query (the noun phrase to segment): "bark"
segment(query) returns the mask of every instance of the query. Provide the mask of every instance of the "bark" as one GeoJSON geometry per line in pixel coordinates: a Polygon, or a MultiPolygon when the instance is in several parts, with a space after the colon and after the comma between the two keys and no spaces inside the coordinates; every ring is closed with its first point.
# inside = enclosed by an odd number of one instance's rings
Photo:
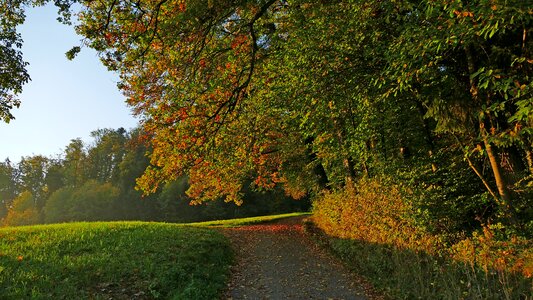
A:
{"type": "Polygon", "coordinates": [[[526,176],[528,169],[522,158],[522,154],[516,146],[510,146],[512,147],[505,148],[505,152],[501,152],[500,157],[500,165],[507,183],[512,187],[526,176]]]}
{"type": "Polygon", "coordinates": [[[426,110],[420,101],[415,101],[418,110],[421,118],[423,127],[424,139],[426,141],[427,145],[429,148],[428,155],[431,161],[431,167],[433,172],[435,172],[439,169],[433,159],[433,153],[435,149],[435,145],[428,120],[424,117],[426,113],[426,110]]]}
{"type": "MultiPolygon", "coordinates": [[[[512,206],[512,200],[505,177],[502,174],[501,167],[498,161],[496,151],[492,146],[489,140],[487,131],[484,122],[480,117],[479,122],[479,129],[490,164],[500,198],[500,200],[497,204],[501,206],[506,216],[511,222],[516,223],[516,220],[512,206]]],[[[475,63],[473,55],[469,46],[466,46],[464,50],[466,55],[467,63],[469,74],[474,74],[476,70],[475,67],[475,63]]],[[[473,79],[469,75],[470,81],[470,93],[473,100],[481,106],[482,102],[479,96],[479,90],[473,79]]]]}
{"type": "Polygon", "coordinates": [[[350,185],[353,187],[355,183],[356,175],[353,160],[350,156],[346,156],[343,160],[343,164],[345,169],[346,175],[346,185],[350,185]]]}
{"type": "Polygon", "coordinates": [[[345,183],[348,185],[352,185],[352,187],[355,182],[356,176],[353,160],[350,156],[348,150],[346,146],[344,129],[342,125],[338,119],[333,121],[335,127],[337,138],[341,152],[343,165],[345,173],[345,183]]]}
{"type": "Polygon", "coordinates": [[[488,140],[488,136],[483,123],[480,123],[480,128],[486,152],[489,160],[496,184],[501,199],[501,203],[499,203],[503,208],[509,219],[513,222],[515,222],[515,217],[513,212],[511,195],[508,189],[506,180],[502,174],[500,166],[498,162],[496,153],[488,140]]]}
{"type": "Polygon", "coordinates": [[[317,179],[317,182],[321,190],[329,190],[331,189],[329,185],[329,180],[327,176],[326,172],[322,164],[320,163],[321,162],[317,163],[313,169],[313,172],[317,179]]]}
{"type": "Polygon", "coordinates": [[[497,204],[498,202],[499,204],[499,198],[496,194],[492,189],[484,177],[475,165],[474,165],[469,157],[466,157],[468,163],[470,167],[480,179],[487,189],[488,191],[495,200],[497,204]]]}
{"type": "Polygon", "coordinates": [[[526,151],[526,158],[528,165],[530,175],[531,174],[533,174],[533,154],[531,150],[529,149],[527,150],[526,151]]]}

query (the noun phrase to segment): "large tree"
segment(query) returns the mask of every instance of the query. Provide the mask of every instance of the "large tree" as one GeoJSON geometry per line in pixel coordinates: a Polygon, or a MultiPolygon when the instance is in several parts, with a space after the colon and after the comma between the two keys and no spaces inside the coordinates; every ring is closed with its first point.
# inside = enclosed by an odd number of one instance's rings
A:
{"type": "Polygon", "coordinates": [[[16,27],[24,22],[25,15],[22,6],[24,1],[17,0],[13,1],[2,0],[0,3],[0,120],[7,122],[14,118],[11,110],[20,105],[17,95],[22,92],[22,87],[30,78],[26,69],[27,63],[23,61],[20,49],[22,46],[22,40],[20,34],[16,32],[16,27]]]}
{"type": "MultiPolygon", "coordinates": [[[[524,208],[524,187],[532,170],[531,38],[531,8],[522,1],[479,0],[438,2],[429,0],[373,1],[362,0],[326,1],[241,0],[237,1],[166,0],[150,1],[105,0],[101,1],[82,1],[77,31],[85,37],[86,45],[97,50],[106,66],[120,74],[120,87],[139,116],[152,148],[149,166],[138,181],[138,186],[148,193],[186,173],[190,179],[189,195],[198,201],[222,198],[240,203],[245,182],[252,177],[252,186],[261,189],[283,183],[295,197],[312,190],[343,187],[359,177],[391,172],[394,168],[416,163],[408,160],[412,155],[433,172],[450,164],[450,160],[435,162],[434,153],[460,149],[470,167],[493,197],[495,203],[512,218],[516,198],[524,208]]],[[[67,8],[70,1],[57,3],[63,9],[67,8]]],[[[68,55],[73,56],[80,48],[74,48],[68,55]]]]}

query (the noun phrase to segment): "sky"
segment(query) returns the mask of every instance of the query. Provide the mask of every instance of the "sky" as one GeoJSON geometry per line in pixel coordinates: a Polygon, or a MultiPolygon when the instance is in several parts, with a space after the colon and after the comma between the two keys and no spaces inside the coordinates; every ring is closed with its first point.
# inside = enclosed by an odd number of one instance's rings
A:
{"type": "Polygon", "coordinates": [[[82,51],[72,62],[66,59],[65,52],[73,47],[81,44],[81,37],[76,34],[73,27],[61,24],[56,20],[57,11],[52,4],[45,7],[28,8],[26,22],[18,28],[24,41],[23,52],[24,60],[30,63],[27,68],[32,80],[24,86],[23,93],[19,95],[21,107],[12,111],[16,119],[7,124],[0,121],[0,162],[7,158],[16,163],[23,156],[41,155],[55,157],[63,152],[72,139],[80,138],[86,142],[91,142],[90,132],[103,128],[122,128],[129,129],[136,127],[138,121],[132,115],[125,102],[125,97],[117,90],[118,75],[108,71],[100,62],[94,50],[82,47],[82,51]]]}

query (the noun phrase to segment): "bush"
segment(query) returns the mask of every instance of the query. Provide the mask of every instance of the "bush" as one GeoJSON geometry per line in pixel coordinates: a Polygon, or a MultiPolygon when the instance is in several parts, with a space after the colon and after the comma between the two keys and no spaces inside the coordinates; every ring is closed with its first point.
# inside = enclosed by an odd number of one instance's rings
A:
{"type": "Polygon", "coordinates": [[[441,247],[438,239],[428,234],[420,227],[416,225],[416,221],[413,217],[413,207],[405,201],[397,187],[383,185],[377,180],[361,180],[358,185],[358,189],[349,188],[337,192],[324,194],[321,198],[313,203],[314,222],[329,235],[341,238],[361,240],[371,243],[392,245],[401,249],[409,249],[419,251],[433,252],[441,247]]]}
{"type": "Polygon", "coordinates": [[[531,240],[517,237],[512,230],[506,231],[504,226],[500,224],[484,227],[482,231],[475,231],[472,236],[458,241],[454,244],[444,243],[448,238],[431,232],[416,217],[420,215],[418,210],[405,196],[398,187],[389,183],[383,184],[377,179],[370,180],[366,179],[359,182],[357,190],[349,188],[344,190],[325,194],[315,202],[313,207],[315,224],[327,235],[327,246],[351,267],[393,298],[418,299],[516,299],[532,297],[532,285],[533,251],[531,240]]]}

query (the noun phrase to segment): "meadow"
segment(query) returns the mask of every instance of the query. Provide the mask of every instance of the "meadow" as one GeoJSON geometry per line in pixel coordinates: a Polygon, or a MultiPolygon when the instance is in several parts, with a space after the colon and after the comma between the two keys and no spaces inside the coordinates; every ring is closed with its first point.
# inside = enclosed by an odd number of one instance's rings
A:
{"type": "Polygon", "coordinates": [[[102,223],[78,223],[10,228],[0,229],[0,299],[110,299],[145,299],[149,298],[178,299],[216,299],[227,279],[229,268],[233,260],[232,253],[229,243],[221,233],[211,229],[186,227],[178,225],[158,223],[122,222],[102,223]]]}
{"type": "Polygon", "coordinates": [[[137,222],[115,222],[73,223],[0,228],[0,299],[81,299],[85,298],[100,299],[116,298],[121,299],[144,299],[148,298],[177,299],[213,299],[218,297],[226,285],[230,267],[233,262],[233,253],[228,240],[217,230],[209,227],[230,227],[270,222],[283,218],[304,215],[309,213],[292,213],[277,215],[205,222],[180,224],[137,222]]]}

